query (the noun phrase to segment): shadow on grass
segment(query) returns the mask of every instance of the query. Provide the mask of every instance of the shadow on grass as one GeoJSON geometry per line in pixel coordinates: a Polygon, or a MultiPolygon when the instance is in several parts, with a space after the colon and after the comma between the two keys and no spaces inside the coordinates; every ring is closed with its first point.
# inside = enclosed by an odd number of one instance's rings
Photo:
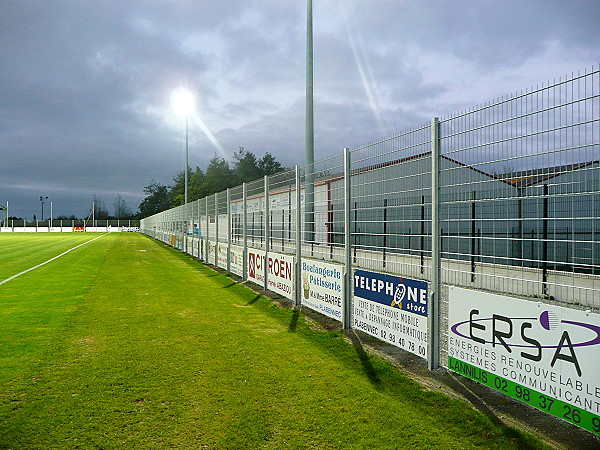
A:
{"type": "Polygon", "coordinates": [[[378,390],[382,388],[382,382],[378,375],[376,370],[372,364],[370,359],[361,342],[357,335],[352,331],[350,331],[345,334],[351,341],[354,348],[361,363],[363,370],[371,383],[374,387],[378,390]]]}
{"type": "Polygon", "coordinates": [[[297,328],[299,318],[300,314],[300,310],[295,308],[292,314],[292,317],[288,326],[288,331],[291,332],[295,332],[297,328]]]}
{"type": "Polygon", "coordinates": [[[518,430],[510,427],[490,408],[486,404],[477,394],[467,387],[465,383],[457,376],[450,374],[450,379],[447,383],[450,388],[464,396],[465,399],[476,409],[489,418],[489,419],[496,427],[500,428],[505,436],[509,438],[523,443],[522,448],[529,448],[527,445],[528,440],[526,436],[518,430]]]}
{"type": "Polygon", "coordinates": [[[261,296],[258,293],[256,296],[251,299],[251,300],[246,303],[246,306],[252,305],[253,304],[260,299],[261,296]]]}
{"type": "Polygon", "coordinates": [[[221,287],[222,289],[226,289],[231,287],[234,286],[235,286],[239,283],[233,282],[231,283],[221,287]]]}

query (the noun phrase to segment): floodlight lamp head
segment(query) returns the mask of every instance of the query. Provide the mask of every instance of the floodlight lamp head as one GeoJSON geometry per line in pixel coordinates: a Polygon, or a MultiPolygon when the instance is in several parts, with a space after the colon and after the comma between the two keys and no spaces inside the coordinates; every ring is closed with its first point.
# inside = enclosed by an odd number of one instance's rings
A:
{"type": "Polygon", "coordinates": [[[190,115],[194,110],[194,97],[192,93],[188,89],[180,88],[172,92],[171,99],[172,107],[176,113],[186,116],[190,115]]]}

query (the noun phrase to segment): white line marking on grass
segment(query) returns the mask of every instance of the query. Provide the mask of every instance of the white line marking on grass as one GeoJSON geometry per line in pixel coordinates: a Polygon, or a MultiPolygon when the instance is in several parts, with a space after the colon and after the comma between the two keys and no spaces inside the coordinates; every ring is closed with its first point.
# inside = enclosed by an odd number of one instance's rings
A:
{"type": "Polygon", "coordinates": [[[42,263],[28,269],[27,269],[0,282],[0,286],[1,285],[16,278],[20,276],[44,265],[57,259],[74,250],[95,240],[107,235],[108,233],[105,234],[97,237],[76,246],[50,259],[42,263]]]}

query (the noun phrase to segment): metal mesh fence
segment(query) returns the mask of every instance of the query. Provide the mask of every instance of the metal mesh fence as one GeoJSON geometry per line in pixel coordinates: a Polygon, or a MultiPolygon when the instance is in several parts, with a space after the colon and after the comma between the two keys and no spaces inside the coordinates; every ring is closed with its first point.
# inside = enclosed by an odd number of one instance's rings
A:
{"type": "Polygon", "coordinates": [[[295,171],[286,171],[269,177],[269,250],[291,254],[295,252],[295,226],[294,209],[295,171]]]}
{"type": "MultiPolygon", "coordinates": [[[[339,262],[346,274],[345,312],[352,308],[353,295],[352,284],[353,270],[371,271],[428,282],[442,308],[429,310],[429,331],[432,350],[443,357],[448,348],[448,291],[456,286],[576,309],[600,311],[600,73],[596,68],[453,114],[393,136],[306,166],[257,180],[200,200],[184,211],[179,207],[142,220],[142,230],[164,240],[169,233],[191,233],[197,222],[201,239],[232,243],[239,248],[260,250],[273,253],[295,255],[296,296],[304,289],[300,260],[339,262]]],[[[353,322],[343,319],[344,326],[355,326],[353,322]]]]}
{"type": "Polygon", "coordinates": [[[598,111],[598,70],[563,79],[441,119],[440,124],[442,162],[441,184],[443,280],[448,283],[493,291],[598,307],[598,281],[592,275],[600,275],[600,211],[598,111]]]}
{"type": "Polygon", "coordinates": [[[352,171],[351,178],[352,238],[353,264],[358,267],[426,278],[431,252],[431,159],[430,126],[427,124],[388,139],[356,149],[351,154],[352,171]]]}
{"type": "Polygon", "coordinates": [[[302,247],[302,256],[326,260],[342,261],[341,250],[344,244],[343,231],[339,229],[343,224],[343,200],[343,183],[339,183],[344,177],[343,155],[336,155],[303,168],[302,201],[302,221],[301,225],[302,247]]]}

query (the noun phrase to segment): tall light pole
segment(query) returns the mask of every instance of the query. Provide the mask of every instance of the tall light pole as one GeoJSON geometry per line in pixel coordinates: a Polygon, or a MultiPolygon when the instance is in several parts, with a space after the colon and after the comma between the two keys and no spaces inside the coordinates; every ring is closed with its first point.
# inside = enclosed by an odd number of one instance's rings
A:
{"type": "Polygon", "coordinates": [[[44,200],[46,200],[49,198],[46,196],[40,196],[41,206],[41,220],[43,223],[44,219],[44,200]]]}
{"type": "Polygon", "coordinates": [[[305,155],[306,163],[305,186],[305,241],[312,242],[314,238],[314,149],[313,84],[313,30],[312,7],[312,0],[307,0],[307,20],[306,43],[306,112],[305,135],[305,155]]]}
{"type": "Polygon", "coordinates": [[[174,91],[171,97],[172,105],[176,112],[181,115],[185,115],[185,158],[184,181],[185,184],[184,189],[184,204],[188,204],[188,172],[189,165],[188,161],[189,151],[189,115],[194,111],[194,96],[188,89],[181,88],[174,91]]]}

